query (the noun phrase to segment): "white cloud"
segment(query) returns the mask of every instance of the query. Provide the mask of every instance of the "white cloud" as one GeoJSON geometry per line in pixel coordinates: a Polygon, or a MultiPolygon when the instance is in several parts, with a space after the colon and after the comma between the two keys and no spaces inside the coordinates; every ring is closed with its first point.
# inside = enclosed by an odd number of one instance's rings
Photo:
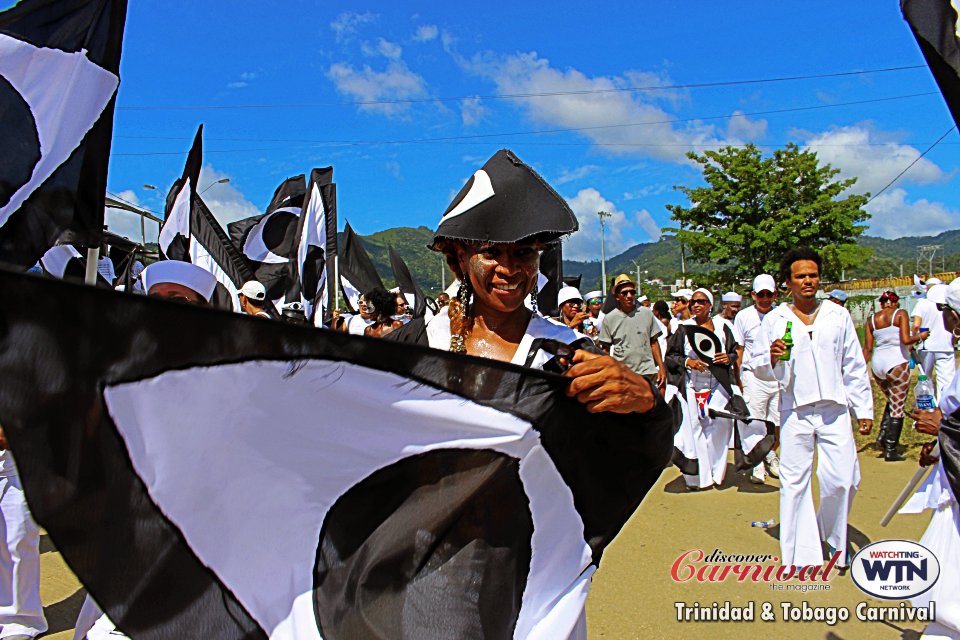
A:
{"type": "Polygon", "coordinates": [[[399,162],[393,160],[385,162],[385,167],[388,173],[394,177],[398,179],[402,179],[401,168],[399,162]]]}
{"type": "MultiPolygon", "coordinates": [[[[450,52],[466,71],[492,80],[500,93],[513,94],[565,93],[567,94],[517,99],[513,102],[525,112],[532,122],[552,128],[581,129],[580,133],[600,145],[609,153],[622,155],[635,154],[673,162],[688,163],[685,153],[692,149],[737,142],[714,125],[694,122],[679,124],[659,103],[678,103],[685,96],[674,91],[631,92],[617,90],[637,86],[667,86],[671,80],[664,74],[636,71],[628,71],[616,77],[599,76],[591,77],[574,68],[563,70],[552,67],[549,61],[534,52],[503,56],[487,53],[468,60],[450,52]]],[[[739,112],[731,130],[737,133],[759,132],[765,129],[765,123],[752,121],[739,112]]]]}
{"type": "MultiPolygon", "coordinates": [[[[105,211],[105,222],[110,232],[126,237],[136,242],[140,242],[144,239],[141,230],[141,219],[139,215],[125,210],[107,207],[105,211]]],[[[143,229],[147,242],[156,242],[159,232],[158,223],[146,219],[143,229]]],[[[120,199],[137,207],[143,207],[136,193],[132,190],[125,190],[116,194],[120,199]]]]}
{"type": "Polygon", "coordinates": [[[658,184],[642,187],[635,191],[624,193],[623,198],[625,200],[635,200],[664,194],[672,189],[672,185],[668,184],[658,184]]]}
{"type": "Polygon", "coordinates": [[[572,170],[566,170],[558,177],[553,180],[552,184],[557,185],[561,185],[583,179],[592,173],[600,169],[599,165],[585,165],[572,170]]]}
{"type": "Polygon", "coordinates": [[[727,136],[730,140],[732,144],[741,145],[750,142],[755,143],[765,137],[767,132],[768,124],[767,120],[751,120],[740,110],[734,112],[733,116],[728,120],[727,129],[727,136]]]}
{"type": "Polygon", "coordinates": [[[238,81],[234,82],[228,83],[227,87],[233,89],[239,88],[243,88],[248,86],[248,82],[242,81],[238,81]]]}
{"type": "Polygon", "coordinates": [[[381,37],[378,40],[376,46],[372,45],[368,42],[361,43],[361,52],[365,55],[371,57],[379,55],[390,60],[399,60],[402,55],[402,47],[381,37]]]}
{"type": "Polygon", "coordinates": [[[209,165],[204,165],[201,169],[198,185],[204,201],[210,210],[225,229],[228,223],[262,213],[252,202],[248,201],[242,193],[232,184],[217,184],[218,180],[229,178],[228,174],[221,172],[209,165]]]}
{"type": "Polygon", "coordinates": [[[911,202],[907,200],[907,192],[901,188],[895,188],[878,196],[864,208],[873,216],[869,221],[869,234],[887,238],[896,238],[906,236],[920,236],[935,235],[944,231],[960,227],[960,211],[952,209],[941,203],[921,199],[911,202]]]}
{"type": "Polygon", "coordinates": [[[601,255],[599,211],[606,211],[612,216],[604,219],[604,245],[607,258],[613,257],[639,242],[658,239],[660,235],[659,229],[647,210],[638,212],[629,217],[595,188],[587,188],[579,191],[575,197],[566,199],[579,221],[579,230],[564,243],[564,258],[574,260],[599,260],[601,255]],[[644,234],[649,238],[640,238],[644,234]]]}
{"type": "MultiPolygon", "coordinates": [[[[876,193],[920,155],[920,151],[914,147],[897,143],[894,134],[879,132],[866,123],[851,126],[837,127],[818,133],[807,133],[804,148],[815,151],[822,163],[828,163],[841,172],[840,176],[844,178],[857,177],[857,181],[852,190],[860,193],[867,192],[876,193]]],[[[950,176],[930,160],[922,158],[899,181],[928,184],[947,180],[950,176]]]]}
{"type": "Polygon", "coordinates": [[[357,31],[358,27],[376,20],[378,16],[370,12],[361,13],[351,12],[345,12],[338,15],[329,26],[334,31],[336,40],[339,42],[350,38],[357,31]]]}
{"type": "MultiPolygon", "coordinates": [[[[377,71],[365,64],[362,69],[355,69],[352,65],[338,62],[331,65],[327,74],[334,83],[338,91],[359,101],[374,101],[406,99],[426,96],[426,84],[423,77],[411,71],[403,61],[398,60],[389,62],[384,71],[377,71]]],[[[363,104],[358,107],[362,110],[375,112],[390,116],[402,115],[409,108],[409,104],[363,104]]]]}
{"type": "Polygon", "coordinates": [[[437,38],[439,34],[439,30],[437,26],[433,25],[420,25],[417,29],[413,37],[415,41],[422,42],[426,42],[431,41],[437,38]]]}
{"type": "Polygon", "coordinates": [[[644,209],[634,214],[636,223],[647,235],[652,240],[657,240],[660,238],[661,234],[660,226],[656,223],[647,209],[644,209]]]}
{"type": "Polygon", "coordinates": [[[472,126],[477,124],[488,114],[489,110],[482,103],[480,97],[466,98],[460,101],[461,116],[464,126],[472,126]]]}

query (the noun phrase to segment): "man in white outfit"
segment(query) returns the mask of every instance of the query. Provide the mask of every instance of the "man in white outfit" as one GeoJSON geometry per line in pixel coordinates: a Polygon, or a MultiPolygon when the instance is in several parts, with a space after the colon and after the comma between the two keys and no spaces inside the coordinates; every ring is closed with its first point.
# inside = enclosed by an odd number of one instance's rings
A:
{"type": "MultiPolygon", "coordinates": [[[[734,337],[739,345],[740,379],[745,397],[751,416],[771,422],[779,427],[780,422],[779,407],[779,387],[776,382],[758,379],[753,370],[753,360],[758,356],[757,347],[763,318],[771,311],[776,295],[776,286],[774,278],[768,274],[759,274],[754,280],[751,295],[754,305],[742,310],[736,314],[734,322],[734,337]]],[[[764,468],[771,477],[779,478],[779,461],[775,451],[776,446],[767,455],[762,466],[755,467],[751,479],[755,482],[764,482],[764,468]]]]}
{"type": "Polygon", "coordinates": [[[25,640],[33,638],[46,631],[48,627],[44,615],[39,593],[40,579],[39,527],[33,520],[26,503],[20,479],[1,427],[0,428],[0,517],[5,545],[0,545],[0,640],[25,640]]]}
{"type": "Polygon", "coordinates": [[[780,460],[780,524],[781,564],[797,566],[822,565],[821,539],[842,554],[838,566],[847,566],[846,552],[848,515],[860,480],[859,469],[848,409],[852,406],[860,425],[860,433],[867,434],[872,429],[873,401],[866,365],[850,313],[838,305],[818,301],[816,297],[820,279],[821,257],[810,248],[796,248],[787,252],[782,260],[780,274],[792,295],[792,302],[778,306],[767,314],[762,323],[761,334],[753,369],[758,378],[778,381],[780,390],[781,455],[780,460]],[[818,458],[817,474],[820,491],[820,510],[815,512],[811,483],[815,446],[818,458]],[[789,353],[783,340],[788,320],[791,324],[793,346],[789,353]]]}
{"type": "Polygon", "coordinates": [[[923,343],[918,352],[926,376],[936,377],[937,398],[941,398],[955,375],[956,365],[953,335],[945,328],[941,308],[945,303],[948,286],[940,282],[927,287],[926,297],[918,300],[912,313],[914,331],[921,327],[929,329],[930,335],[923,343]]]}

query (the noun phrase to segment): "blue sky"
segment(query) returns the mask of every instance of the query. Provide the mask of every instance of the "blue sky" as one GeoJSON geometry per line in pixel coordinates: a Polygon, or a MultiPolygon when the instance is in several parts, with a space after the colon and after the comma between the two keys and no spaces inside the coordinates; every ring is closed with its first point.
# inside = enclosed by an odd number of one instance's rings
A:
{"type": "MultiPolygon", "coordinates": [[[[684,154],[727,143],[753,142],[769,150],[792,141],[815,148],[823,160],[860,179],[857,190],[876,192],[953,125],[942,98],[938,91],[927,68],[794,81],[694,87],[688,85],[828,74],[925,64],[896,2],[772,2],[608,3],[602,10],[577,2],[472,4],[285,1],[274,3],[132,1],[129,6],[108,190],[155,211],[162,211],[162,196],[179,174],[197,124],[205,124],[205,166],[200,186],[228,176],[231,183],[212,187],[204,196],[222,222],[261,212],[278,184],[288,176],[332,163],[338,188],[340,217],[364,235],[392,226],[434,226],[461,184],[498,148],[508,147],[541,172],[571,204],[581,221],[581,230],[565,245],[568,258],[599,258],[599,208],[615,213],[607,238],[608,255],[657,237],[659,227],[670,225],[664,204],[684,202],[672,185],[697,185],[700,175],[684,154]]],[[[871,234],[889,237],[935,233],[960,226],[960,203],[956,202],[959,136],[955,131],[871,204],[871,234]]],[[[116,231],[140,234],[137,222],[112,214],[109,221],[116,231]]]]}

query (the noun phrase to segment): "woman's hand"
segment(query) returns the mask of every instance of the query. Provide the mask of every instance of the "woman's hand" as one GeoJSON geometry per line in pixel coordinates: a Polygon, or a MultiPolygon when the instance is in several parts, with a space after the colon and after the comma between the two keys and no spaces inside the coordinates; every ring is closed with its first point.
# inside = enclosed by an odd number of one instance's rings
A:
{"type": "Polygon", "coordinates": [[[708,370],[708,366],[706,362],[699,360],[695,359],[687,358],[685,362],[685,366],[689,369],[694,370],[701,372],[705,372],[708,370]]]}
{"type": "Polygon", "coordinates": [[[651,410],[655,403],[655,397],[650,384],[645,378],[609,356],[602,356],[577,349],[573,359],[574,365],[563,374],[573,379],[566,393],[586,405],[587,410],[592,413],[606,412],[621,413],[642,413],[651,410]]]}
{"type": "Polygon", "coordinates": [[[564,319],[565,323],[572,328],[578,327],[585,319],[589,317],[589,313],[581,311],[576,313],[572,319],[568,320],[564,319]]]}
{"type": "Polygon", "coordinates": [[[929,442],[923,445],[920,452],[919,463],[921,467],[926,467],[937,463],[940,457],[931,455],[932,452],[937,443],[936,441],[932,442],[929,442]]]}
{"type": "Polygon", "coordinates": [[[729,354],[725,352],[721,352],[714,355],[713,362],[716,364],[725,365],[729,365],[730,361],[729,354]]]}
{"type": "Polygon", "coordinates": [[[937,436],[939,432],[939,428],[942,417],[942,413],[939,408],[932,411],[922,411],[916,409],[908,415],[915,421],[914,428],[920,432],[928,435],[937,436]]]}

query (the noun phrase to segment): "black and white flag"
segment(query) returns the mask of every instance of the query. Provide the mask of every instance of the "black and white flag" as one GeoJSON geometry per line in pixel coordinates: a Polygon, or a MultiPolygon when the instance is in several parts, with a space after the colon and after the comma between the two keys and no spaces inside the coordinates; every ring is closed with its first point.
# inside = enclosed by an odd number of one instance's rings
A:
{"type": "Polygon", "coordinates": [[[337,232],[336,187],[332,182],[333,167],[312,170],[302,211],[298,225],[297,235],[298,239],[296,268],[300,299],[304,307],[307,318],[319,325],[328,320],[327,315],[333,311],[336,286],[327,286],[327,273],[332,271],[336,249],[337,232]]]}
{"type": "MultiPolygon", "coordinates": [[[[212,301],[213,306],[240,311],[238,293],[244,282],[254,279],[254,273],[240,251],[233,243],[197,192],[197,184],[202,164],[202,126],[200,124],[187,159],[182,176],[172,186],[166,199],[165,218],[159,237],[161,258],[190,262],[214,274],[219,282],[212,301]]],[[[269,306],[266,311],[276,313],[269,306]]]]}
{"type": "MultiPolygon", "coordinates": [[[[56,278],[84,283],[86,273],[86,259],[76,248],[70,245],[57,245],[49,249],[40,260],[40,265],[45,273],[56,278]]],[[[98,272],[95,285],[112,289],[111,284],[98,272]]]]}
{"type": "Polygon", "coordinates": [[[51,247],[58,243],[89,247],[98,246],[101,238],[115,96],[119,81],[119,65],[127,0],[25,0],[0,14],[0,261],[30,268],[51,247]]]}
{"type": "Polygon", "coordinates": [[[423,292],[414,279],[402,257],[391,246],[388,250],[392,269],[394,274],[397,285],[404,296],[412,296],[414,300],[413,318],[423,317],[427,308],[426,298],[423,292]]]}
{"type": "Polygon", "coordinates": [[[0,271],[5,300],[0,313],[0,412],[33,513],[93,597],[122,631],[133,637],[182,640],[412,638],[566,638],[578,624],[591,579],[602,554],[669,462],[674,430],[665,404],[644,415],[592,414],[564,393],[568,379],[503,363],[337,332],[321,332],[139,296],[124,296],[59,281],[0,271]],[[61,321],[63,308],[74,310],[69,324],[61,321]]]}
{"type": "Polygon", "coordinates": [[[537,307],[540,313],[545,316],[559,316],[558,295],[560,290],[564,285],[562,265],[562,246],[559,241],[545,248],[541,256],[540,265],[540,272],[544,277],[538,283],[537,307]]]}
{"type": "Polygon", "coordinates": [[[958,39],[958,14],[956,6],[951,0],[901,0],[901,8],[904,16],[911,28],[925,58],[946,101],[955,122],[960,127],[960,39],[958,39]]]}
{"type": "Polygon", "coordinates": [[[202,165],[202,137],[203,125],[201,124],[198,128],[186,161],[182,175],[173,185],[168,193],[165,204],[164,221],[159,234],[159,250],[162,259],[189,261],[191,230],[191,204],[197,191],[197,185],[202,165]]]}
{"type": "Polygon", "coordinates": [[[277,189],[264,214],[233,222],[228,225],[228,231],[233,244],[241,249],[252,269],[255,277],[265,287],[268,299],[282,304],[287,293],[293,289],[293,264],[296,257],[298,245],[297,229],[306,191],[305,178],[303,174],[286,179],[277,189]]]}
{"type": "Polygon", "coordinates": [[[352,312],[357,312],[359,308],[358,302],[360,295],[378,288],[384,288],[382,281],[372,261],[363,246],[359,238],[347,222],[342,237],[342,245],[339,249],[339,275],[341,287],[348,307],[352,312]]]}

